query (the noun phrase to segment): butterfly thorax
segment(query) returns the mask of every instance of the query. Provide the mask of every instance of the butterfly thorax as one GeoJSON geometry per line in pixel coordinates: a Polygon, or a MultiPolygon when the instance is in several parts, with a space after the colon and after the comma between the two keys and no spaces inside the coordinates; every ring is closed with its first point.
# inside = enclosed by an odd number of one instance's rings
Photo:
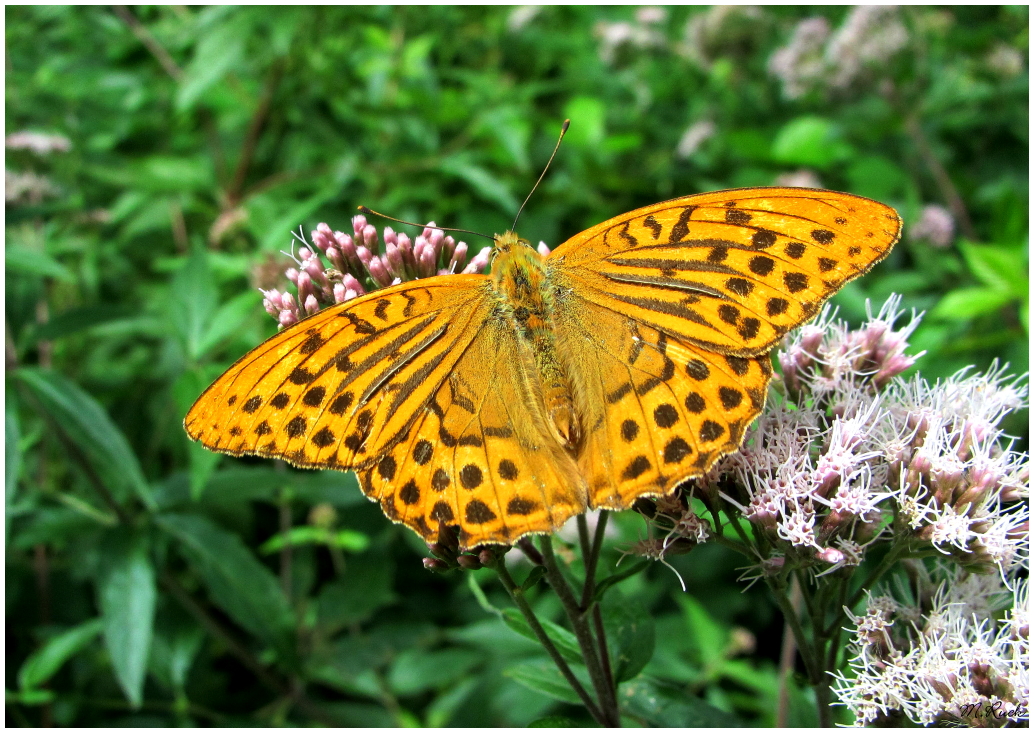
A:
{"type": "Polygon", "coordinates": [[[558,356],[553,318],[555,302],[548,280],[544,257],[526,241],[512,231],[496,236],[492,267],[492,282],[502,313],[512,321],[520,339],[525,342],[534,358],[534,364],[545,411],[555,436],[562,445],[573,451],[579,442],[580,432],[569,383],[558,356]]]}

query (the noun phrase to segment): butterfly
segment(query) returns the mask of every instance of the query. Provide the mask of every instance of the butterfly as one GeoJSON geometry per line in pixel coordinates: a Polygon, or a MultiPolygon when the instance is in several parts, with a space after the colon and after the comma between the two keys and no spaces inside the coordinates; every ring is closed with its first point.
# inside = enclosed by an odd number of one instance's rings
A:
{"type": "Polygon", "coordinates": [[[572,237],[545,257],[512,231],[495,237],[490,274],[451,274],[402,283],[322,310],[273,336],[232,365],[195,403],[183,422],[188,435],[214,451],[285,459],[298,467],[355,470],[365,495],[380,504],[386,516],[433,543],[441,530],[456,531],[463,550],[483,544],[510,544],[526,534],[551,532],[587,509],[627,510],[639,497],[666,495],[687,478],[703,475],[719,457],[737,450],[746,429],[762,410],[772,369],[769,353],[789,330],[811,319],[825,300],[886,256],[900,236],[901,219],[891,207],[853,195],[822,190],[771,187],[739,189],[682,197],[622,214],[572,237]]]}

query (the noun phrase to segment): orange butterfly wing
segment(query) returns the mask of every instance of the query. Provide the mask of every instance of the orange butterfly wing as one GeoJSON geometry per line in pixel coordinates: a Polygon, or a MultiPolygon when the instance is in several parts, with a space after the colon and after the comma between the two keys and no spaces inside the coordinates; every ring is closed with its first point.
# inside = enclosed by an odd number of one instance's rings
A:
{"type": "Polygon", "coordinates": [[[820,305],[847,282],[865,273],[888,253],[900,236],[901,220],[893,209],[875,201],[832,191],[773,187],[731,190],[685,197],[645,207],[604,222],[566,241],[549,256],[556,270],[563,272],[579,295],[589,301],[718,353],[751,356],[769,351],[786,332],[815,316],[820,305]]]}
{"type": "Polygon", "coordinates": [[[571,385],[584,439],[571,453],[557,444],[547,424],[531,346],[497,310],[500,297],[484,275],[454,275],[406,283],[324,310],[279,333],[238,361],[199,398],[184,420],[189,435],[215,451],[282,458],[298,466],[357,470],[363,491],[392,518],[433,541],[444,524],[459,526],[461,547],[512,542],[523,534],[551,531],[588,506],[624,509],[640,496],[666,493],[687,477],[703,474],[719,456],[737,449],[745,429],[761,410],[771,370],[768,352],[786,331],[812,317],[825,299],[887,254],[900,233],[900,220],[892,209],[867,199],[826,191],[764,187],[691,196],[632,211],[581,233],[556,249],[545,262],[553,299],[556,348],[571,385]]]}
{"type": "Polygon", "coordinates": [[[459,525],[462,546],[510,542],[523,534],[553,530],[586,507],[586,492],[575,463],[548,434],[527,367],[529,356],[513,331],[491,313],[496,302],[488,278],[480,275],[454,275],[402,284],[322,311],[279,333],[243,357],[199,397],[183,423],[189,436],[211,449],[235,455],[250,454],[284,459],[300,467],[357,470],[363,492],[380,503],[388,518],[412,528],[430,542],[437,538],[440,524],[459,525]]]}
{"type": "Polygon", "coordinates": [[[863,274],[888,253],[900,235],[901,221],[894,210],[871,200],[830,191],[758,187],[690,196],[650,206],[613,218],[568,240],[549,255],[548,264],[560,303],[555,316],[559,344],[572,381],[586,437],[578,462],[590,486],[590,506],[618,509],[629,508],[638,496],[669,493],[683,479],[704,473],[719,456],[737,450],[745,430],[762,409],[772,370],[768,353],[785,332],[815,316],[820,305],[848,281],[863,274]]]}

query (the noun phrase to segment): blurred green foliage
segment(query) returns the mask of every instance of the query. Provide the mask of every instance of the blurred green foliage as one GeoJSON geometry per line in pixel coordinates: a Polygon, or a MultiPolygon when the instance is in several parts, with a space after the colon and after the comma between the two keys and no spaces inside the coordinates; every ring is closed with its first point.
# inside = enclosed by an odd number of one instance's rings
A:
{"type": "MultiPolygon", "coordinates": [[[[822,66],[795,92],[774,60],[806,17],[824,17],[831,32],[847,39],[859,18],[850,8],[400,7],[7,7],[7,131],[60,136],[47,152],[7,137],[6,334],[7,720],[14,725],[515,725],[588,722],[540,648],[508,624],[505,596],[488,572],[432,576],[421,568],[422,543],[363,499],[351,474],[298,472],[268,461],[227,459],[188,443],[180,423],[193,398],[237,357],[275,331],[254,286],[274,286],[292,230],[324,221],[343,230],[360,202],[403,218],[492,232],[505,230],[545,160],[565,116],[573,123],[557,162],[520,221],[522,235],[553,244],[612,215],[681,194],[795,179],[877,198],[898,208],[906,222],[905,237],[887,261],[835,299],[848,319],[899,291],[906,307],[929,311],[912,344],[929,352],[918,366],[928,379],[1004,358],[1019,373],[1028,365],[1028,18],[1025,6],[904,7],[895,17],[905,40],[843,81],[822,66]],[[930,205],[941,207],[941,230],[922,222],[930,205]]],[[[659,565],[625,583],[604,610],[625,679],[620,692],[628,723],[651,725],[772,725],[776,706],[780,616],[758,588],[740,592],[736,559],[706,545],[675,561],[690,591],[659,565]]],[[[620,517],[601,566],[610,570],[643,526],[632,513],[620,517]]],[[[815,724],[814,713],[791,679],[791,724],[815,724]]],[[[554,599],[531,592],[541,616],[560,618],[554,599]]],[[[824,62],[843,71],[858,49],[829,54],[824,62]]]]}

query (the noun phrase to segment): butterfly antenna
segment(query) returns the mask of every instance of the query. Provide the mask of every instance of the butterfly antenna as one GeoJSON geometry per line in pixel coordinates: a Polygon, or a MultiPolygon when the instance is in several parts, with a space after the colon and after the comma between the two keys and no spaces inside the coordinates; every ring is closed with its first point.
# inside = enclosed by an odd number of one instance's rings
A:
{"type": "Polygon", "coordinates": [[[524,208],[543,179],[551,164],[570,125],[570,119],[566,119],[563,124],[559,137],[553,152],[550,157],[539,178],[521,206],[511,227],[511,231],[515,230],[517,222],[524,208]]]}
{"type": "MultiPolygon", "coordinates": [[[[372,210],[365,206],[358,206],[358,210],[367,215],[372,215],[407,225],[418,227],[428,227],[429,225],[410,222],[388,216],[372,210]]],[[[443,227],[434,225],[429,228],[449,231],[462,232],[485,238],[494,241],[494,237],[477,232],[469,230],[457,228],[443,227]]]]}

